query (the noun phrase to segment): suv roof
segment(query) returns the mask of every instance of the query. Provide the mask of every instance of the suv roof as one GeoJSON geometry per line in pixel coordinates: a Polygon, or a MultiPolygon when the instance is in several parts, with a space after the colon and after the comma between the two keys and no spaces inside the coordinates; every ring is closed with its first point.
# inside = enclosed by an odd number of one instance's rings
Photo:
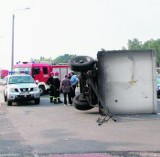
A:
{"type": "Polygon", "coordinates": [[[27,74],[21,73],[23,74],[16,74],[8,75],[8,77],[17,76],[29,76],[31,75],[27,74]]]}

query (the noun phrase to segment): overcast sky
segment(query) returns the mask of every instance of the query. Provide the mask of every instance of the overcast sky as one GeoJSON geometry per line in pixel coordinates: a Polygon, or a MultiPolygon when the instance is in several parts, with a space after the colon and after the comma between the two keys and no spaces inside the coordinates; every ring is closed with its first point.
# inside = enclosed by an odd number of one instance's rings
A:
{"type": "Polygon", "coordinates": [[[96,58],[97,52],[103,48],[107,50],[117,50],[127,46],[128,39],[138,38],[142,42],[152,39],[156,39],[160,38],[160,0],[0,0],[0,67],[10,69],[11,67],[12,21],[13,13],[15,16],[15,26],[14,33],[15,31],[14,46],[15,62],[20,61],[29,61],[32,57],[37,59],[41,56],[48,58],[48,57],[55,58],[60,55],[66,54],[87,55],[96,58]],[[30,7],[30,10],[22,10],[27,7],[30,7]]]}

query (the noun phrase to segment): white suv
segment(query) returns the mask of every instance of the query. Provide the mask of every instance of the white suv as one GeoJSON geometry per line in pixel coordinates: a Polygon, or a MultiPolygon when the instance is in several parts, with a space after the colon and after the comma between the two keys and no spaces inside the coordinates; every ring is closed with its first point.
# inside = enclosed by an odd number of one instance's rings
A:
{"type": "Polygon", "coordinates": [[[9,75],[4,78],[4,80],[3,84],[5,85],[4,92],[4,99],[8,106],[11,106],[12,104],[12,102],[25,101],[29,101],[34,100],[35,104],[39,104],[40,102],[40,91],[37,84],[36,84],[34,80],[30,75],[22,74],[12,74],[14,75],[9,75]]]}

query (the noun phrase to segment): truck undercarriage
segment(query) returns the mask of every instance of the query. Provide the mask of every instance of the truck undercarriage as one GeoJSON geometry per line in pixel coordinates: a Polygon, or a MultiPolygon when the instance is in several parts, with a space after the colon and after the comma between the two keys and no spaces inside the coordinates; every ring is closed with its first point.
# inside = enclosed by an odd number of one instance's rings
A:
{"type": "Polygon", "coordinates": [[[115,122],[116,121],[113,117],[113,116],[110,112],[108,107],[104,104],[104,102],[101,97],[98,90],[98,84],[97,75],[98,77],[97,61],[92,58],[88,56],[78,56],[70,60],[70,68],[74,71],[80,72],[79,78],[80,90],[80,94],[74,97],[73,104],[76,109],[81,110],[89,110],[95,107],[98,107],[99,111],[99,112],[102,116],[106,116],[103,118],[99,118],[97,121],[100,126],[103,122],[110,120],[108,119],[112,118],[115,122]]]}

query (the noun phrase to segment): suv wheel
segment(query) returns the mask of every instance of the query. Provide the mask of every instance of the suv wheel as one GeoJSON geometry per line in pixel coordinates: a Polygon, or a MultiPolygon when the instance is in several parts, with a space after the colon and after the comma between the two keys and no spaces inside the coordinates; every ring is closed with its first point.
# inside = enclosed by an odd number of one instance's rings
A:
{"type": "Polygon", "coordinates": [[[35,104],[39,104],[40,102],[40,98],[37,98],[33,101],[35,101],[35,104]]]}
{"type": "Polygon", "coordinates": [[[4,100],[6,103],[7,99],[7,98],[4,94],[4,100]]]}
{"type": "Polygon", "coordinates": [[[8,100],[7,101],[7,105],[10,106],[12,105],[12,101],[8,100]]]}

